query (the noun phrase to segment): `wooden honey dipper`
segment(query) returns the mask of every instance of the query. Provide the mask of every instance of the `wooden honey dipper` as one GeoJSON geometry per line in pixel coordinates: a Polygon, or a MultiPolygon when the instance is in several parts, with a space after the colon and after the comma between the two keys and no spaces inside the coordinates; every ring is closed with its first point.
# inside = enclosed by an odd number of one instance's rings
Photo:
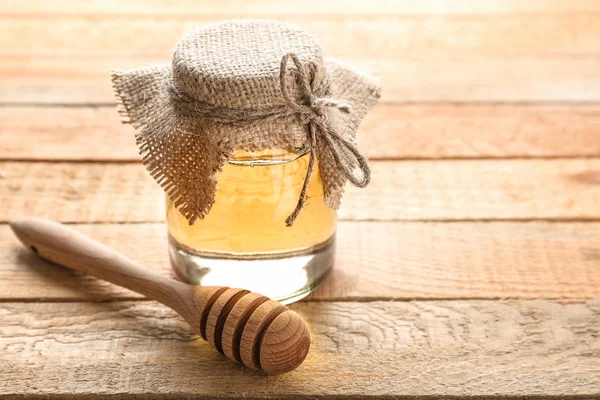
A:
{"type": "Polygon", "coordinates": [[[192,285],[173,280],[151,271],[83,234],[60,223],[41,218],[25,217],[10,222],[10,226],[18,238],[41,257],[58,264],[132,290],[168,306],[179,314],[213,346],[230,359],[253,369],[261,370],[270,374],[281,374],[297,368],[304,361],[310,346],[310,335],[305,322],[298,314],[279,303],[259,294],[247,290],[222,287],[205,287],[192,285]]]}

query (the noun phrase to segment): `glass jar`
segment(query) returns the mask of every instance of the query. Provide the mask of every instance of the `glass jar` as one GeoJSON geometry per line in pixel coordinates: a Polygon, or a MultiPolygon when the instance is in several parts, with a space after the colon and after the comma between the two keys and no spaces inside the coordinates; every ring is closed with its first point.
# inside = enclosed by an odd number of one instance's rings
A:
{"type": "Polygon", "coordinates": [[[197,285],[240,287],[260,293],[287,304],[300,299],[313,291],[333,265],[336,223],[336,212],[325,204],[321,179],[316,164],[307,191],[308,199],[292,227],[286,227],[285,220],[296,206],[304,181],[310,155],[309,149],[293,150],[272,149],[258,152],[238,151],[217,175],[217,189],[215,202],[207,217],[190,225],[167,197],[167,216],[171,265],[180,279],[197,285]]]}

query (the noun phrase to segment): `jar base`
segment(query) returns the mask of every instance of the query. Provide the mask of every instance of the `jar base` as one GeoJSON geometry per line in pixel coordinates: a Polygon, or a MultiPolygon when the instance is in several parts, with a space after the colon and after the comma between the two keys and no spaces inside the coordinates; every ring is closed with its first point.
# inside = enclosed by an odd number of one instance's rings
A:
{"type": "Polygon", "coordinates": [[[195,251],[177,242],[169,236],[169,252],[171,265],[177,276],[181,280],[188,283],[205,286],[225,286],[242,288],[262,294],[284,304],[289,304],[303,298],[314,291],[333,267],[335,248],[335,235],[323,243],[310,248],[289,252],[280,252],[256,254],[236,254],[195,251]]]}

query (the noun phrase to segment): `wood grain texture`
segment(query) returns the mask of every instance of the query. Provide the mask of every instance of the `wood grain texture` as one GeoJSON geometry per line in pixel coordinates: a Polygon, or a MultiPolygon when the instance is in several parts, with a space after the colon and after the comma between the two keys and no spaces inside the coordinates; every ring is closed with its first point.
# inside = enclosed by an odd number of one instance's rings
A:
{"type": "Polygon", "coordinates": [[[130,125],[121,124],[120,118],[114,107],[0,107],[0,158],[19,160],[25,159],[68,160],[141,160],[135,143],[134,130],[130,125]],[[27,136],[27,141],[21,140],[27,136]]]}
{"type": "Polygon", "coordinates": [[[593,105],[521,105],[499,104],[495,105],[475,104],[456,105],[444,104],[381,104],[370,113],[362,124],[361,144],[372,158],[428,158],[535,157],[594,156],[600,155],[600,107],[593,105]]]}
{"type": "Polygon", "coordinates": [[[172,14],[199,15],[214,14],[230,18],[241,15],[248,17],[282,16],[291,14],[304,16],[325,15],[343,16],[362,15],[380,15],[384,9],[386,15],[399,14],[403,15],[424,14],[430,15],[445,14],[467,14],[490,13],[494,14],[517,13],[584,12],[600,12],[600,5],[594,0],[531,0],[526,2],[515,0],[474,1],[470,0],[421,0],[417,2],[409,0],[374,0],[366,2],[362,0],[332,0],[325,2],[317,0],[306,0],[302,2],[282,2],[278,0],[256,0],[249,2],[242,0],[225,0],[200,3],[194,0],[180,0],[176,2],[168,0],[130,0],[126,2],[119,2],[118,9],[112,1],[58,0],[51,3],[41,0],[5,0],[0,5],[0,12],[26,15],[49,14],[74,14],[95,15],[109,14],[130,15],[151,14],[168,15],[172,14]]]}
{"type": "MultiPolygon", "coordinates": [[[[600,159],[518,160],[388,161],[375,161],[371,163],[373,180],[367,189],[358,189],[349,185],[339,215],[342,220],[376,220],[555,219],[568,219],[595,220],[600,218],[598,203],[600,196],[600,159]]],[[[18,215],[42,216],[64,222],[150,222],[163,221],[165,217],[163,191],[147,173],[141,164],[16,162],[0,162],[0,201],[0,221],[6,221],[18,215]]]]}
{"type": "MultiPolygon", "coordinates": [[[[600,156],[600,105],[503,105],[399,104],[379,104],[364,120],[359,137],[361,147],[371,159],[388,159],[508,157],[555,157],[600,156]]],[[[121,124],[114,106],[102,107],[0,107],[0,159],[22,160],[133,161],[141,160],[134,139],[132,126],[121,124]]]]}
{"type": "MultiPolygon", "coordinates": [[[[400,58],[395,60],[375,58],[339,57],[343,61],[380,78],[383,87],[382,102],[512,102],[600,102],[600,76],[598,72],[600,61],[596,56],[579,56],[544,59],[530,58],[507,59],[503,58],[494,59],[456,56],[449,58],[445,55],[424,60],[400,58]]],[[[170,62],[170,52],[164,57],[105,56],[53,55],[8,55],[0,57],[0,76],[6,77],[0,83],[0,104],[114,104],[114,97],[109,77],[111,69],[127,69],[158,63],[170,62]]]]}
{"type": "Polygon", "coordinates": [[[5,396],[14,395],[61,397],[127,398],[134,395],[165,399],[191,397],[200,399],[221,397],[272,398],[394,398],[405,396],[443,398],[459,398],[493,396],[508,398],[534,397],[539,398],[596,398],[600,393],[600,303],[593,301],[582,303],[560,303],[548,301],[450,301],[442,302],[302,303],[291,307],[307,319],[313,338],[310,352],[304,364],[293,373],[271,378],[235,366],[197,338],[175,313],[155,303],[125,302],[101,303],[5,303],[0,305],[0,374],[0,393],[5,396]]]}
{"type": "MultiPolygon", "coordinates": [[[[368,57],[395,60],[403,59],[416,60],[446,59],[459,56],[475,59],[485,56],[490,58],[490,62],[498,58],[514,57],[567,59],[571,56],[594,56],[599,47],[600,28],[596,22],[600,12],[540,12],[536,14],[511,13],[496,15],[485,14],[467,15],[389,15],[386,11],[387,7],[382,7],[376,16],[307,15],[285,15],[278,19],[298,26],[315,35],[321,43],[326,55],[338,57],[368,57]]],[[[142,14],[138,15],[120,14],[117,7],[112,14],[79,15],[75,14],[28,15],[0,14],[0,26],[7,40],[0,42],[0,55],[85,55],[122,56],[126,55],[151,56],[169,59],[177,41],[184,34],[194,29],[223,20],[223,16],[202,12],[202,5],[198,4],[199,15],[190,15],[187,11],[180,15],[158,14],[154,15],[142,14]]],[[[229,16],[234,19],[244,17],[242,13],[229,16]]]]}
{"type": "MultiPolygon", "coordinates": [[[[597,73],[600,29],[596,7],[584,2],[565,12],[566,2],[552,2],[547,9],[541,3],[510,9],[509,5],[474,6],[471,13],[444,13],[454,9],[449,5],[437,6],[437,12],[400,14],[387,11],[391,7],[362,6],[357,3],[347,4],[339,14],[285,14],[296,6],[273,6],[273,13],[284,12],[277,18],[301,26],[319,38],[327,55],[340,58],[382,78],[384,101],[598,101],[600,97],[600,78],[597,73]],[[374,14],[360,14],[355,11],[368,7],[374,14]]],[[[226,18],[247,17],[248,9],[223,15],[216,11],[204,10],[204,4],[179,9],[173,14],[158,11],[166,4],[155,2],[138,15],[131,14],[135,4],[121,10],[112,6],[70,5],[70,11],[55,12],[38,5],[7,6],[7,11],[0,15],[0,31],[5,32],[0,44],[0,73],[7,78],[0,83],[0,103],[100,103],[113,102],[108,76],[109,70],[136,67],[158,62],[169,62],[173,48],[179,37],[194,28],[226,18]],[[92,14],[96,8],[113,11],[92,14]]],[[[306,10],[321,10],[322,6],[303,5],[306,10]]],[[[399,9],[411,7],[399,5],[399,9]]]]}
{"type": "MultiPolygon", "coordinates": [[[[600,260],[600,223],[553,223],[541,222],[519,223],[407,223],[385,222],[341,222],[338,227],[336,265],[332,273],[309,299],[322,301],[444,299],[492,299],[515,298],[583,299],[600,297],[600,276],[597,271],[600,260]]],[[[0,301],[71,301],[140,299],[137,294],[47,263],[20,245],[8,227],[0,225],[0,301]]],[[[174,278],[168,259],[166,229],[164,224],[94,224],[74,226],[79,230],[147,267],[166,276],[174,278]]]]}

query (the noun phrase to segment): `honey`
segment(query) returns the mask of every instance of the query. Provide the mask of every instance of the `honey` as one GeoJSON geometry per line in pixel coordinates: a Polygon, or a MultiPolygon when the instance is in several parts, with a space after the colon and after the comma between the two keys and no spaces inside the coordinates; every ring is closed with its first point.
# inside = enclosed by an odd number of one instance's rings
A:
{"type": "Polygon", "coordinates": [[[218,182],[215,203],[206,217],[190,225],[167,198],[167,219],[170,242],[171,261],[180,278],[200,285],[220,285],[244,288],[259,292],[280,301],[291,302],[310,293],[333,264],[333,249],[336,224],[336,212],[325,204],[322,184],[317,167],[313,171],[307,192],[307,200],[297,219],[291,227],[286,226],[285,219],[295,207],[304,182],[310,154],[305,150],[292,151],[276,149],[258,152],[238,151],[216,176],[218,182]]]}

